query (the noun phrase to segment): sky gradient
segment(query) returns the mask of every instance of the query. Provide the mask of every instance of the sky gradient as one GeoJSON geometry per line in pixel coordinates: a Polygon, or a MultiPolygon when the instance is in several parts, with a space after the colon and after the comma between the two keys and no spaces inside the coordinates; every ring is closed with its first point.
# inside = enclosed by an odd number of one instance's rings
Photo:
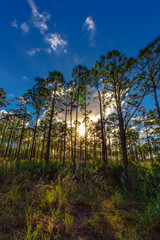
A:
{"type": "Polygon", "coordinates": [[[0,87],[3,87],[10,95],[19,96],[34,85],[34,80],[37,76],[42,77],[47,77],[50,71],[61,71],[64,75],[66,81],[70,80],[73,67],[79,64],[85,65],[90,69],[100,57],[110,51],[115,49],[130,56],[136,57],[139,50],[143,48],[158,36],[160,35],[160,13],[159,15],[160,4],[160,0],[136,0],[132,1],[126,0],[115,0],[111,1],[105,0],[46,0],[25,0],[21,1],[17,0],[0,1],[0,87]]]}

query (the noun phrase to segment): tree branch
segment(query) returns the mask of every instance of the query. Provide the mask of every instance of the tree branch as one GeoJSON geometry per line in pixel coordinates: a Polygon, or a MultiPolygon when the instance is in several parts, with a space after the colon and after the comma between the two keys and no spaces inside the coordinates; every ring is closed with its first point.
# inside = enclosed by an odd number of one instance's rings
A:
{"type": "Polygon", "coordinates": [[[127,127],[129,122],[139,107],[143,100],[147,92],[147,89],[142,96],[141,100],[140,101],[137,106],[133,112],[130,116],[125,125],[125,131],[127,127]]]}

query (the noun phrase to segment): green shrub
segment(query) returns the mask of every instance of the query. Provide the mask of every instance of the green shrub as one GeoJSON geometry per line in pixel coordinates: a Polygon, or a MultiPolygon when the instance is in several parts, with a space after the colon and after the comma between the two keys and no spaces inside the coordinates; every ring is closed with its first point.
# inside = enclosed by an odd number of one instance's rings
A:
{"type": "Polygon", "coordinates": [[[134,197],[142,199],[143,197],[143,200],[147,201],[151,198],[156,196],[156,193],[158,189],[157,178],[152,167],[148,166],[143,166],[134,164],[129,170],[129,179],[131,180],[132,186],[131,184],[132,189],[131,193],[134,197]]]}
{"type": "Polygon", "coordinates": [[[157,225],[160,224],[160,192],[158,192],[156,198],[154,198],[147,204],[145,212],[143,216],[144,221],[146,225],[150,228],[152,228],[157,225]]]}
{"type": "Polygon", "coordinates": [[[54,179],[57,174],[60,170],[61,168],[60,164],[56,163],[57,162],[52,162],[47,165],[46,166],[45,161],[33,162],[35,161],[24,160],[26,161],[19,162],[18,164],[15,162],[12,167],[11,165],[0,166],[0,181],[4,181],[2,180],[4,179],[11,182],[14,177],[18,179],[18,182],[22,182],[27,179],[30,181],[37,180],[38,180],[43,177],[46,180],[50,180],[54,179]]]}

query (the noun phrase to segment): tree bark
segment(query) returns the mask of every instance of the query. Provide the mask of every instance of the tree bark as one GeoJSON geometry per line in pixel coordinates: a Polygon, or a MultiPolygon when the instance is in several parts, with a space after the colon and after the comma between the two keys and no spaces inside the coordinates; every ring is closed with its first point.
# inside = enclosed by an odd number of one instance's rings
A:
{"type": "Polygon", "coordinates": [[[54,94],[52,102],[52,106],[50,118],[50,122],[48,136],[47,141],[46,152],[45,156],[46,166],[49,162],[50,148],[51,140],[51,134],[52,122],[54,114],[55,99],[57,87],[57,85],[55,85],[54,92],[54,94]]]}
{"type": "Polygon", "coordinates": [[[87,131],[86,133],[87,129],[87,111],[86,98],[86,92],[85,95],[85,156],[84,167],[86,167],[87,155],[87,131]]]}
{"type": "Polygon", "coordinates": [[[23,121],[22,129],[20,138],[18,150],[17,155],[17,162],[19,162],[20,153],[21,147],[22,142],[24,133],[25,125],[25,123],[27,110],[25,107],[25,111],[23,121]]]}
{"type": "Polygon", "coordinates": [[[156,85],[155,87],[155,83],[156,82],[152,81],[153,86],[153,90],[155,103],[156,108],[158,115],[159,121],[160,119],[160,111],[158,99],[157,94],[156,85]]]}
{"type": "Polygon", "coordinates": [[[146,130],[146,135],[148,146],[150,157],[150,158],[153,164],[153,159],[152,150],[149,138],[147,131],[146,130]]]}
{"type": "Polygon", "coordinates": [[[44,132],[42,146],[41,155],[40,159],[42,160],[43,158],[44,148],[46,136],[46,126],[44,126],[44,132]]]}
{"type": "Polygon", "coordinates": [[[8,139],[7,146],[5,151],[4,158],[6,158],[7,157],[7,153],[10,145],[10,143],[12,136],[14,123],[12,123],[10,134],[8,139]]]}
{"type": "MultiPolygon", "coordinates": [[[[3,144],[5,140],[6,132],[8,126],[8,122],[9,120],[8,115],[7,117],[4,130],[3,133],[2,140],[1,141],[0,148],[3,148],[3,144]]],[[[2,149],[2,156],[4,152],[2,149]]]]}
{"type": "Polygon", "coordinates": [[[96,90],[98,90],[98,94],[100,107],[100,114],[101,128],[101,132],[102,146],[102,155],[104,164],[106,164],[107,166],[108,162],[106,158],[106,149],[105,144],[104,133],[103,118],[102,110],[101,95],[99,89],[96,90]]]}
{"type": "Polygon", "coordinates": [[[30,157],[30,161],[32,159],[34,147],[35,142],[35,138],[37,130],[37,126],[39,115],[39,114],[38,112],[36,119],[36,121],[34,131],[32,144],[30,157]]]}
{"type": "Polygon", "coordinates": [[[71,140],[70,138],[71,142],[71,160],[73,163],[73,145],[72,132],[72,103],[73,105],[72,100],[72,94],[71,96],[71,103],[70,116],[70,121],[71,135],[71,140]]]}
{"type": "Polygon", "coordinates": [[[63,167],[65,164],[65,154],[66,146],[66,142],[67,128],[67,103],[66,101],[66,105],[65,118],[65,126],[64,139],[64,149],[63,149],[64,151],[63,154],[64,152],[63,157],[63,167]]]}
{"type": "MultiPolygon", "coordinates": [[[[75,173],[76,167],[76,150],[77,136],[77,131],[78,117],[78,108],[79,104],[78,103],[78,98],[77,100],[76,115],[75,131],[75,133],[74,145],[74,149],[73,164],[73,173],[75,173]]],[[[79,95],[78,93],[78,97],[79,99],[79,95]]]]}
{"type": "Polygon", "coordinates": [[[121,145],[123,157],[125,172],[128,177],[128,158],[127,153],[126,138],[126,133],[124,127],[123,119],[121,113],[118,118],[119,120],[119,125],[120,135],[121,145]]]}

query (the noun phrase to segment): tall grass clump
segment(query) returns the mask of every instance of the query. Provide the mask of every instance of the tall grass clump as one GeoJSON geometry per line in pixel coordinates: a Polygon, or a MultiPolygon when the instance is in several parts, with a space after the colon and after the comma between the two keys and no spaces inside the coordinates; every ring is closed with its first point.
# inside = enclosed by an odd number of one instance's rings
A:
{"type": "MultiPolygon", "coordinates": [[[[133,165],[132,165],[129,171],[129,176],[132,184],[131,187],[132,192],[131,190],[132,195],[136,198],[141,199],[143,198],[144,201],[147,201],[151,199],[152,198],[156,198],[157,192],[159,191],[160,187],[160,176],[158,176],[157,171],[157,165],[147,165],[143,166],[139,164],[135,164],[133,165]]],[[[159,169],[160,171],[160,166],[159,169]]]]}

